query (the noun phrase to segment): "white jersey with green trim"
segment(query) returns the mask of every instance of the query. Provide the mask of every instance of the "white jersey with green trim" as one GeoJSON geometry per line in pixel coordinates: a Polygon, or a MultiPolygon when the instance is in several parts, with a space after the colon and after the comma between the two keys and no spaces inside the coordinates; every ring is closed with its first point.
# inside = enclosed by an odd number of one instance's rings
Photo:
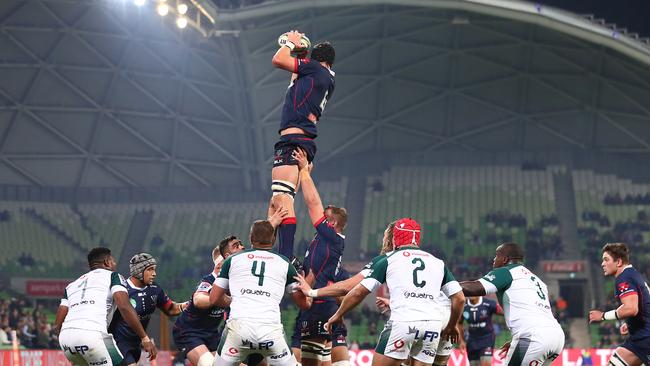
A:
{"type": "Polygon", "coordinates": [[[227,258],[224,262],[218,276],[213,283],[224,289],[229,289],[231,294],[230,319],[239,319],[254,320],[259,323],[277,324],[281,322],[279,305],[285,293],[295,289],[296,280],[294,278],[297,274],[295,269],[286,257],[270,251],[253,249],[241,252],[227,258]]]}
{"type": "Polygon", "coordinates": [[[552,313],[547,287],[535,274],[521,264],[512,264],[494,269],[479,280],[488,294],[495,293],[503,309],[506,323],[513,335],[536,328],[555,326],[560,326],[552,313]]]}
{"type": "Polygon", "coordinates": [[[387,284],[390,295],[391,320],[401,321],[442,320],[442,304],[439,299],[441,290],[448,297],[462,290],[459,284],[445,265],[443,261],[431,254],[415,247],[404,247],[386,254],[381,258],[373,261],[366,278],[360,283],[369,290],[373,291],[383,283],[387,284]]]}
{"type": "Polygon", "coordinates": [[[68,307],[68,312],[64,321],[61,329],[80,329],[107,332],[107,328],[111,321],[116,308],[113,299],[113,294],[120,291],[127,292],[124,279],[119,273],[106,269],[100,268],[91,271],[83,275],[71,283],[66,287],[64,297],[61,301],[61,305],[68,307]]]}

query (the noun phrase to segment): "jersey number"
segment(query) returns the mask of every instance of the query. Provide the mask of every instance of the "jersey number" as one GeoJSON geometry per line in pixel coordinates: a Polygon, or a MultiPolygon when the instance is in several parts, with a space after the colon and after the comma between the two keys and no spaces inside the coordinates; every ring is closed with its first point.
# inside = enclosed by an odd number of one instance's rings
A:
{"type": "Polygon", "coordinates": [[[84,299],[85,294],[88,280],[88,278],[87,278],[76,287],[79,288],[83,286],[82,292],[81,299],[84,299]]]}
{"type": "Polygon", "coordinates": [[[321,101],[320,105],[321,113],[323,112],[327,102],[327,98],[329,93],[329,89],[325,94],[322,101],[321,101]]]}
{"type": "Polygon", "coordinates": [[[543,290],[536,277],[535,276],[531,276],[531,281],[536,285],[538,289],[537,294],[540,298],[542,300],[546,300],[546,295],[545,295],[543,290]]]}
{"type": "Polygon", "coordinates": [[[419,281],[417,276],[418,276],[417,272],[425,269],[425,264],[423,260],[419,258],[414,258],[412,261],[413,264],[419,263],[418,266],[413,269],[413,284],[417,287],[421,288],[425,286],[426,284],[426,280],[419,281]]]}
{"type": "Polygon", "coordinates": [[[252,275],[255,276],[259,278],[258,283],[259,286],[263,286],[265,269],[265,262],[260,260],[259,273],[257,273],[258,261],[254,261],[251,270],[252,275]]]}

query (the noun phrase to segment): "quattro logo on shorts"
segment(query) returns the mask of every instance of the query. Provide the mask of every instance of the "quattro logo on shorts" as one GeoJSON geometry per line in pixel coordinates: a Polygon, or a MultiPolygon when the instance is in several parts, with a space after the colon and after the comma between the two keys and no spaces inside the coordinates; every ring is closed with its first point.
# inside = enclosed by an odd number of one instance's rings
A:
{"type": "Polygon", "coordinates": [[[271,355],[270,358],[275,360],[286,357],[288,355],[288,351],[286,348],[281,354],[277,355],[271,355]]]}
{"type": "Polygon", "coordinates": [[[428,350],[422,350],[422,354],[423,353],[428,356],[433,357],[437,356],[436,355],[436,353],[428,350]]]}
{"type": "Polygon", "coordinates": [[[93,366],[97,365],[97,366],[101,365],[105,365],[108,364],[108,360],[106,359],[101,360],[103,361],[95,362],[89,362],[89,365],[93,366]]]}
{"type": "Polygon", "coordinates": [[[260,290],[242,289],[241,288],[240,292],[243,296],[243,294],[258,295],[262,295],[268,297],[272,296],[271,295],[270,292],[260,290]]]}
{"type": "Polygon", "coordinates": [[[434,300],[435,298],[433,295],[425,293],[405,292],[404,293],[404,297],[408,299],[408,298],[421,299],[425,299],[434,300]]]}

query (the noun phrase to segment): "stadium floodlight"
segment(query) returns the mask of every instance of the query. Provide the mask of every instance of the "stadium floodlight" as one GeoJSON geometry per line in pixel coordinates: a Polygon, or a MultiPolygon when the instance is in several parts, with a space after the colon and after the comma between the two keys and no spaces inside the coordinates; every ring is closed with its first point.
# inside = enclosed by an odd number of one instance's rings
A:
{"type": "Polygon", "coordinates": [[[180,15],[185,15],[189,9],[187,4],[182,2],[177,4],[177,10],[180,15]]]}
{"type": "Polygon", "coordinates": [[[188,24],[188,20],[186,17],[182,16],[176,19],[176,24],[178,28],[182,29],[186,28],[188,24]]]}
{"type": "Polygon", "coordinates": [[[160,16],[166,16],[169,12],[169,5],[164,2],[160,2],[157,7],[157,11],[160,16]]]}
{"type": "Polygon", "coordinates": [[[147,0],[134,0],[134,4],[137,6],[141,6],[145,5],[146,1],[147,0]]]}

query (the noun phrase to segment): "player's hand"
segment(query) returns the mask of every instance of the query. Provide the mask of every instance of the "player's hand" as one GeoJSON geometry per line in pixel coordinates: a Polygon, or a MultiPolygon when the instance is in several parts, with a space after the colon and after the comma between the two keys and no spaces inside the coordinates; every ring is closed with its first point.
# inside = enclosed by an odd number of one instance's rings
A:
{"type": "Polygon", "coordinates": [[[148,337],[145,337],[142,341],[141,346],[142,344],[142,349],[146,351],[148,354],[148,358],[149,360],[153,360],[156,358],[157,352],[156,346],[154,344],[148,337]]]}
{"type": "Polygon", "coordinates": [[[301,33],[296,30],[293,30],[287,33],[287,41],[288,41],[292,42],[295,46],[299,48],[301,45],[301,38],[304,34],[305,33],[301,33]]]}
{"type": "Polygon", "coordinates": [[[310,297],[309,293],[312,289],[310,285],[306,280],[306,279],[303,275],[299,274],[293,278],[298,281],[298,288],[302,291],[305,296],[310,297]]]}
{"type": "Polygon", "coordinates": [[[382,297],[377,296],[376,301],[376,305],[382,314],[386,313],[386,312],[390,311],[390,303],[389,299],[382,297]]]}
{"type": "Polygon", "coordinates": [[[624,322],[620,327],[620,333],[621,335],[625,335],[629,334],[629,331],[627,323],[624,322]]]}
{"type": "Polygon", "coordinates": [[[448,324],[443,330],[441,336],[442,340],[448,340],[452,343],[457,343],[459,338],[459,333],[455,325],[456,324],[448,324]]]}
{"type": "Polygon", "coordinates": [[[281,223],[288,215],[289,211],[283,207],[279,207],[272,216],[268,218],[268,220],[274,228],[277,228],[281,223]]]}
{"type": "Polygon", "coordinates": [[[510,340],[509,342],[505,343],[500,349],[498,353],[499,358],[503,359],[506,357],[511,345],[511,344],[510,340]]]}
{"type": "Polygon", "coordinates": [[[334,325],[343,321],[343,318],[339,315],[338,311],[333,315],[332,315],[324,326],[324,329],[330,334],[332,334],[334,325]]]}
{"type": "Polygon", "coordinates": [[[591,323],[595,322],[599,322],[603,320],[603,312],[599,310],[591,310],[589,313],[589,322],[591,323]]]}
{"type": "Polygon", "coordinates": [[[294,159],[298,162],[298,166],[299,170],[304,170],[306,167],[310,173],[311,169],[308,167],[311,165],[308,161],[306,152],[302,149],[300,148],[296,148],[292,153],[292,158],[294,159]]]}

